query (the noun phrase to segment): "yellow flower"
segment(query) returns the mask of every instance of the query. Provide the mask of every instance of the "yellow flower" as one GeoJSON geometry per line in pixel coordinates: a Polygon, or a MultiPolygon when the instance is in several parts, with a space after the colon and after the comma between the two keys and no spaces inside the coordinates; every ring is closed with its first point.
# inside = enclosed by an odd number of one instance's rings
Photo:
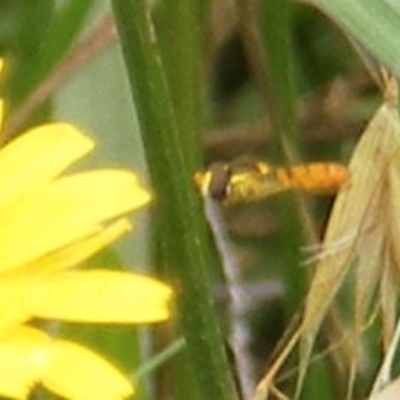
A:
{"type": "MultiPolygon", "coordinates": [[[[169,315],[170,288],[154,279],[132,273],[95,269],[85,271],[75,270],[77,265],[130,230],[130,223],[123,215],[148,203],[150,196],[132,173],[122,170],[102,169],[59,177],[65,169],[92,150],[93,142],[73,126],[65,123],[49,123],[30,130],[0,150],[0,396],[25,400],[35,385],[40,384],[66,398],[80,400],[105,400],[126,398],[134,392],[131,383],[107,361],[83,346],[51,337],[46,332],[28,325],[31,319],[36,318],[87,323],[147,323],[165,320],[169,315]]],[[[3,102],[0,100],[0,122],[3,115],[3,102]]]]}

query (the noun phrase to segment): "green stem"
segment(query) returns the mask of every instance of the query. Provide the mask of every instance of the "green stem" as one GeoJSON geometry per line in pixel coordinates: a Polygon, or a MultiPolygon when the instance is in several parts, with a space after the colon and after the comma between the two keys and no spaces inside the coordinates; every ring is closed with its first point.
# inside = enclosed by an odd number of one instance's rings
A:
{"type": "MultiPolygon", "coordinates": [[[[208,283],[209,278],[207,269],[210,263],[207,247],[204,220],[198,197],[193,189],[192,176],[195,165],[191,165],[196,158],[186,153],[187,149],[195,149],[194,145],[182,147],[190,139],[184,136],[196,131],[197,127],[180,123],[180,114],[176,113],[172,104],[170,91],[166,80],[154,27],[145,0],[113,0],[113,6],[131,84],[132,92],[141,128],[155,199],[162,260],[176,287],[178,314],[198,386],[201,399],[226,400],[235,400],[237,396],[227,359],[221,334],[219,328],[208,283]],[[193,128],[190,132],[181,131],[184,124],[187,129],[193,128]]],[[[175,24],[180,18],[178,14],[170,23],[175,24]]],[[[193,2],[186,2],[186,7],[190,7],[193,2]]],[[[187,82],[180,82],[184,87],[187,82]]]]}

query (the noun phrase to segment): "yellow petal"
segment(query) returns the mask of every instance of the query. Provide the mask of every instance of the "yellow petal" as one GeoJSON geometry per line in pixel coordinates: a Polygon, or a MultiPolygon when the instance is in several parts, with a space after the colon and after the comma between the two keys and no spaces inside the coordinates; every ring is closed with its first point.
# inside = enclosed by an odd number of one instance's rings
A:
{"type": "Polygon", "coordinates": [[[0,58],[0,75],[2,73],[4,66],[4,59],[0,58]]]}
{"type": "Polygon", "coordinates": [[[51,362],[47,370],[42,377],[42,382],[45,387],[67,399],[78,400],[119,400],[133,395],[133,388],[130,382],[108,362],[94,353],[83,347],[64,340],[55,340],[51,350],[51,362]]]}
{"type": "Polygon", "coordinates": [[[34,262],[23,267],[22,271],[25,273],[38,273],[45,274],[50,272],[69,268],[77,265],[96,253],[103,248],[111,244],[131,229],[131,223],[126,219],[120,219],[110,225],[99,232],[93,235],[73,243],[48,255],[34,261],[34,262]]]}
{"type": "Polygon", "coordinates": [[[38,189],[25,200],[0,208],[0,220],[2,224],[0,231],[0,243],[6,244],[0,247],[0,271],[18,267],[31,261],[99,231],[101,222],[117,217],[148,202],[150,197],[148,193],[139,183],[135,175],[123,170],[97,170],[62,178],[44,187],[38,189]]]}
{"type": "Polygon", "coordinates": [[[87,271],[69,271],[57,273],[45,278],[39,279],[25,294],[25,303],[29,308],[28,312],[32,315],[40,318],[44,318],[80,322],[115,323],[144,323],[160,321],[168,318],[172,291],[168,286],[152,278],[131,273],[102,270],[91,270],[87,271]]]}
{"type": "Polygon", "coordinates": [[[22,326],[6,335],[3,334],[0,338],[0,395],[6,397],[21,399],[28,398],[29,393],[36,383],[38,383],[48,362],[48,347],[51,342],[47,335],[35,329],[24,326],[22,326]]]}
{"type": "Polygon", "coordinates": [[[26,276],[18,275],[4,274],[0,280],[0,332],[2,332],[11,326],[19,324],[31,318],[28,308],[24,305],[24,294],[30,290],[31,286],[34,282],[26,276]]]}
{"type": "Polygon", "coordinates": [[[0,186],[1,190],[0,207],[27,192],[36,185],[45,183],[55,177],[71,164],[89,152],[94,146],[92,140],[82,134],[74,126],[64,123],[53,123],[40,126],[30,130],[20,137],[14,140],[0,151],[0,186]]]}
{"type": "MultiPolygon", "coordinates": [[[[3,127],[4,115],[4,103],[3,99],[0,99],[0,133],[1,135],[1,131],[3,127]]],[[[1,58],[0,60],[1,62],[1,58]]]]}
{"type": "Polygon", "coordinates": [[[84,347],[62,340],[53,340],[45,333],[37,329],[22,325],[16,328],[7,334],[3,333],[0,337],[0,395],[20,399],[25,399],[36,384],[42,383],[47,388],[66,398],[74,400],[90,400],[94,399],[103,400],[119,400],[129,396],[133,393],[132,385],[115,367],[99,356],[84,347]]]}

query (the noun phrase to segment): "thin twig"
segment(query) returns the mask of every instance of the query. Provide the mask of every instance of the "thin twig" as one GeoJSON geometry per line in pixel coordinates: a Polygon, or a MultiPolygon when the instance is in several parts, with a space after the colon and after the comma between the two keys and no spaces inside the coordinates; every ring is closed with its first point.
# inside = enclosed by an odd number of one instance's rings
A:
{"type": "Polygon", "coordinates": [[[56,65],[52,73],[28,96],[20,107],[10,116],[1,132],[0,141],[0,146],[3,145],[13,138],[31,114],[47,101],[54,92],[71,77],[74,73],[94,59],[106,48],[116,40],[116,33],[113,20],[111,13],[105,13],[90,32],[77,44],[75,48],[56,65]]]}

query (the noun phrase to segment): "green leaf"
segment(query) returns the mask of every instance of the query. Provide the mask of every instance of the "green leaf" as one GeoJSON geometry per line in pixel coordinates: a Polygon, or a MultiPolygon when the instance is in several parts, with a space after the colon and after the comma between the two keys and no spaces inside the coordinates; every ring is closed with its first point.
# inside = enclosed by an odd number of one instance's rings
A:
{"type": "Polygon", "coordinates": [[[358,42],[388,68],[400,78],[400,66],[398,60],[400,52],[400,38],[398,31],[400,24],[400,4],[394,0],[389,1],[373,0],[309,0],[308,2],[318,8],[338,24],[345,32],[345,33],[358,42]]]}

